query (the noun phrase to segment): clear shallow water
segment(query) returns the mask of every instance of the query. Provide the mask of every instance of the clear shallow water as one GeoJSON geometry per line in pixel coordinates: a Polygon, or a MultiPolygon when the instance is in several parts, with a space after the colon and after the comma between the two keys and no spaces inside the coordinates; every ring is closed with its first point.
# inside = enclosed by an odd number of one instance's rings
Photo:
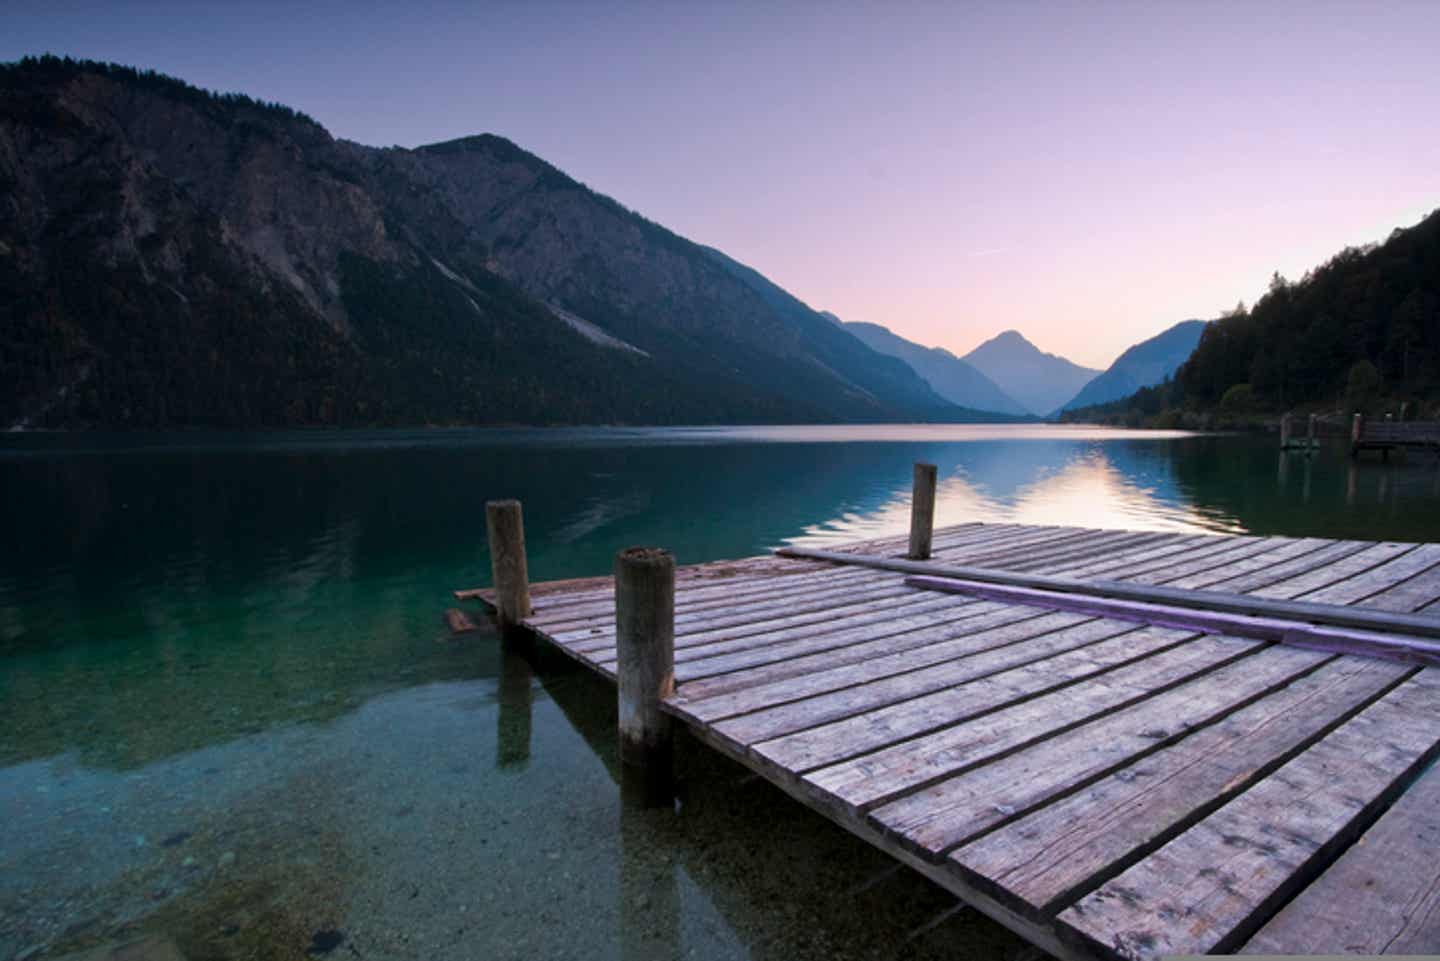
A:
{"type": "Polygon", "coordinates": [[[703,747],[681,750],[686,795],[676,811],[627,812],[614,782],[612,690],[562,664],[505,654],[489,633],[449,642],[439,619],[453,588],[486,583],[483,501],[507,495],[524,499],[532,576],[538,580],[604,572],[617,548],[640,542],[672,547],[683,563],[754,554],[784,543],[826,544],[906,530],[910,463],[928,459],[941,467],[938,521],[1005,520],[1118,527],[1440,540],[1440,470],[1431,459],[1353,466],[1340,450],[1280,457],[1271,438],[1205,437],[1061,428],[923,426],[645,430],[459,431],[155,436],[7,435],[0,447],[0,818],[0,956],[50,954],[137,927],[170,932],[194,958],[305,957],[317,932],[338,931],[360,957],[1004,957],[1020,945],[996,926],[951,909],[954,901],[703,747]]]}

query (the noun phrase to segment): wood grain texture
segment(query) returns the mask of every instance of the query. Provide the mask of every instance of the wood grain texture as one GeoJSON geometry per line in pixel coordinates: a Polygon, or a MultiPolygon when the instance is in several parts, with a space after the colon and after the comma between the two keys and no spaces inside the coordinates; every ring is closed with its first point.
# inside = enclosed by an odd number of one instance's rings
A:
{"type": "Polygon", "coordinates": [[[1440,700],[1436,684],[1417,674],[1262,781],[1062,913],[1059,919],[1077,934],[1122,957],[1138,959],[1232,951],[1251,937],[1288,898],[1303,888],[1372,823],[1415,773],[1425,768],[1440,751],[1440,700]]]}
{"type": "Polygon", "coordinates": [[[871,811],[870,818],[882,830],[929,857],[940,855],[1014,816],[1042,804],[1047,798],[1091,781],[1148,754],[1160,750],[1312,671],[1325,659],[1323,655],[1298,649],[1271,649],[1052,737],[1023,751],[966,772],[871,811]]]}
{"type": "Polygon", "coordinates": [[[1440,807],[1440,768],[1431,768],[1330,868],[1289,903],[1243,947],[1241,954],[1318,954],[1323,953],[1415,955],[1440,954],[1440,859],[1440,821],[1434,814],[1440,807]]]}
{"type": "MultiPolygon", "coordinates": [[[[974,881],[999,891],[1029,912],[1056,910],[1077,899],[1220,806],[1374,700],[1411,672],[1401,666],[1355,658],[1338,658],[1275,693],[1159,751],[1131,763],[954,851],[949,860],[974,881]]],[[[995,803],[1009,804],[1002,795],[995,803]]]]}

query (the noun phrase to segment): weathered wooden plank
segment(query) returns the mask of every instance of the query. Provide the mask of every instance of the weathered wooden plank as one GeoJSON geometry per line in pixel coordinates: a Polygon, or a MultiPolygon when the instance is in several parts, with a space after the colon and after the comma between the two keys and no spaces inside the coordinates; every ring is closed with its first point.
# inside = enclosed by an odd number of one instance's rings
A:
{"type": "Polygon", "coordinates": [[[1182,589],[1199,589],[1252,572],[1274,568],[1278,564],[1290,562],[1321,550],[1331,542],[1320,538],[1302,538],[1292,540],[1268,551],[1213,569],[1198,572],[1167,581],[1167,586],[1182,589]]]}
{"type": "MultiPolygon", "coordinates": [[[[908,549],[908,531],[907,533],[851,542],[841,545],[836,549],[848,551],[852,550],[862,553],[876,553],[902,556],[908,549]]],[[[954,541],[960,541],[994,535],[998,530],[1006,528],[1017,528],[1022,525],[1010,525],[979,522],[972,522],[938,529],[934,533],[934,542],[937,546],[942,537],[954,541]]]]}
{"type": "Polygon", "coordinates": [[[1236,545],[1227,550],[1217,552],[1198,558],[1188,559],[1151,570],[1124,575],[1124,580],[1139,584],[1166,584],[1189,575],[1220,570],[1230,565],[1277,549],[1293,543],[1293,539],[1275,537],[1261,539],[1236,545]]]}
{"type": "MultiPolygon", "coordinates": [[[[1040,922],[1022,916],[1000,905],[987,894],[976,889],[942,866],[928,863],[890,845],[866,823],[825,807],[814,805],[814,800],[795,782],[776,778],[775,785],[800,803],[805,804],[840,827],[922,875],[1003,926],[1062,961],[1098,961],[1094,954],[1059,940],[1048,920],[1040,922]]],[[[763,776],[767,773],[741,749],[723,739],[716,737],[707,726],[697,725],[690,728],[699,741],[712,747],[731,759],[763,776]]]]}
{"type": "Polygon", "coordinates": [[[1083,531],[1063,540],[1033,547],[1026,547],[988,556],[975,562],[984,566],[1017,569],[1020,564],[1039,564],[1074,560],[1104,554],[1112,555],[1116,552],[1134,544],[1138,540],[1148,540],[1150,535],[1121,531],[1083,531]]]}
{"type": "Polygon", "coordinates": [[[1096,779],[1129,762],[1177,742],[1193,729],[1204,727],[1307,674],[1328,659],[1327,655],[1294,649],[1272,648],[1048,739],[1025,750],[970,770],[870,811],[871,822],[921,855],[933,858],[1061,792],[1096,779]]]}
{"type": "MultiPolygon", "coordinates": [[[[953,852],[949,861],[973,882],[997,893],[1020,910],[1038,913],[1054,912],[1128,867],[1280,766],[1414,671],[1388,662],[1339,657],[1278,692],[1129,765],[1084,788],[1038,808],[953,852]]],[[[1001,789],[994,802],[1021,811],[1019,793],[1001,789]]],[[[1020,780],[1020,790],[1034,796],[1037,792],[1020,780]]]]}
{"type": "Polygon", "coordinates": [[[1241,548],[1256,539],[1252,538],[1221,537],[1210,535],[1195,535],[1192,542],[1177,550],[1159,551],[1147,557],[1131,559],[1114,558],[1095,562],[1078,569],[1067,570],[1062,576],[1069,578],[1102,576],[1108,579],[1121,579],[1217,555],[1224,555],[1241,548]]]}
{"type": "Polygon", "coordinates": [[[1240,594],[1250,592],[1296,576],[1321,569],[1336,561],[1362,550],[1368,545],[1364,542],[1329,542],[1319,550],[1285,561],[1237,576],[1229,576],[1202,586],[1206,590],[1240,594]]]}
{"type": "Polygon", "coordinates": [[[970,614],[968,606],[937,605],[903,594],[853,607],[828,618],[826,610],[749,624],[687,631],[677,652],[677,660],[688,663],[790,641],[798,637],[813,638],[828,637],[840,631],[870,627],[873,633],[888,632],[896,625],[917,624],[927,624],[947,618],[958,610],[970,614]]]}
{"type": "Polygon", "coordinates": [[[1112,555],[1059,563],[1051,562],[1028,568],[1013,568],[1043,575],[1078,579],[1091,577],[1107,571],[1132,565],[1139,565],[1186,553],[1201,545],[1217,544],[1218,539],[1208,535],[1172,535],[1169,539],[1152,545],[1117,551],[1112,555]]]}
{"type": "Polygon", "coordinates": [[[1419,611],[1440,600],[1440,563],[1407,580],[1365,599],[1364,606],[1372,609],[1408,612],[1419,611]]]}
{"type": "Polygon", "coordinates": [[[1162,546],[1174,543],[1180,536],[1172,533],[1141,532],[1129,533],[1127,537],[1099,542],[1087,542],[1081,547],[1056,555],[1018,557],[1006,566],[1010,569],[1028,571],[1054,568],[1061,565],[1077,565],[1102,559],[1109,560],[1153,550],[1162,546]]]}
{"type": "Polygon", "coordinates": [[[899,652],[885,653],[855,664],[829,668],[781,680],[770,680],[765,667],[751,670],[752,684],[720,695],[689,691],[678,693],[676,701],[691,717],[709,722],[738,716],[792,710],[802,719],[818,707],[814,698],[839,691],[861,692],[865,685],[917,672],[932,677],[932,670],[982,658],[982,664],[1010,667],[1047,657],[1062,650],[1080,646],[1135,629],[1133,625],[1102,625],[1098,631],[1077,631],[1092,619],[1065,613],[1043,613],[1036,617],[983,631],[966,630],[962,635],[899,652]]]}
{"type": "Polygon", "coordinates": [[[1332,866],[1291,901],[1244,946],[1240,953],[1302,955],[1332,953],[1379,955],[1440,955],[1440,861],[1435,857],[1440,845],[1440,768],[1432,767],[1332,866]]]}
{"type": "MultiPolygon", "coordinates": [[[[852,592],[858,594],[894,586],[894,575],[886,577],[883,571],[878,578],[848,578],[841,582],[819,581],[804,585],[796,585],[777,594],[762,591],[757,594],[729,596],[722,595],[699,600],[687,598],[683,606],[677,597],[677,617],[685,618],[684,622],[702,621],[711,618],[733,617],[738,612],[783,608],[799,599],[833,598],[852,592]]],[[[614,619],[615,603],[612,598],[607,604],[600,604],[547,618],[536,617],[528,618],[527,624],[554,635],[582,633],[614,619]]]]}
{"type": "MultiPolygon", "coordinates": [[[[1002,638],[998,633],[979,639],[971,656],[829,692],[713,723],[717,730],[740,743],[752,744],[866,713],[987,677],[1002,683],[1011,694],[1035,694],[1076,681],[1148,655],[1173,644],[1173,640],[1111,623],[1094,621],[992,648],[979,647],[1002,638]]],[[[1035,620],[1021,626],[1034,627],[1035,620]]],[[[956,642],[970,642],[970,636],[956,642]]]]}
{"type": "MultiPolygon", "coordinates": [[[[963,558],[965,563],[983,563],[982,558],[1010,553],[1022,548],[1066,541],[1080,535],[1075,529],[1062,527],[1030,527],[1004,533],[980,543],[974,543],[961,546],[944,545],[943,552],[945,557],[963,558]]],[[[937,550],[937,556],[942,552],[937,550]]]]}
{"type": "Polygon", "coordinates": [[[1131,959],[1231,951],[1247,940],[1292,895],[1305,886],[1370,825],[1416,773],[1424,769],[1440,751],[1440,700],[1435,683],[1426,680],[1424,671],[1392,691],[1244,793],[1060,914],[1058,919],[1091,944],[1131,959]]]}
{"type": "Polygon", "coordinates": [[[1381,657],[1407,663],[1440,666],[1440,639],[1317,624],[1302,621],[1079,594],[1073,594],[947,578],[912,576],[906,582],[918,587],[998,602],[1033,605],[1045,610],[1067,611],[1140,623],[1274,641],[1310,650],[1381,657]]]}
{"type": "MultiPolygon", "coordinates": [[[[845,647],[941,624],[984,615],[996,615],[1000,618],[1018,620],[1037,615],[1034,610],[953,598],[950,605],[915,601],[895,611],[884,610],[855,614],[830,624],[790,627],[752,632],[742,629],[734,636],[721,638],[703,637],[703,643],[690,644],[695,635],[677,642],[677,676],[693,680],[715,673],[725,673],[749,666],[777,661],[803,654],[845,647]]],[[[577,651],[604,663],[614,659],[613,647],[577,651]]]]}
{"type": "MultiPolygon", "coordinates": [[[[814,570],[814,564],[803,560],[787,559],[771,554],[733,560],[713,561],[677,569],[677,586],[682,582],[691,583],[705,581],[729,582],[737,577],[761,571],[770,576],[781,576],[794,572],[808,572],[814,570]]],[[[613,597],[613,576],[608,574],[536,583],[531,585],[532,607],[539,608],[542,601],[554,604],[576,601],[602,593],[613,597]]],[[[457,599],[474,599],[491,592],[491,587],[454,591],[457,599]]]]}
{"type": "Polygon", "coordinates": [[[1287,579],[1249,592],[1250,596],[1267,598],[1286,599],[1297,598],[1362,573],[1413,550],[1414,544],[1388,542],[1371,545],[1361,550],[1308,573],[1287,579]]]}
{"type": "Polygon", "coordinates": [[[1008,623],[1031,620],[1038,612],[1009,605],[977,605],[964,611],[893,622],[879,628],[863,627],[858,630],[844,627],[825,637],[800,636],[780,644],[682,665],[681,678],[688,686],[703,685],[705,690],[716,692],[738,689],[748,683],[751,668],[767,665],[774,679],[803,674],[824,668],[856,663],[884,653],[898,652],[1008,623]]]}
{"type": "Polygon", "coordinates": [[[1303,595],[1304,600],[1317,602],[1339,604],[1361,604],[1372,595],[1394,587],[1440,562],[1440,544],[1422,544],[1399,556],[1364,572],[1303,595]]]}
{"type": "MultiPolygon", "coordinates": [[[[1009,624],[1024,624],[1048,617],[1044,612],[1020,609],[1012,605],[977,605],[958,609],[952,614],[919,618],[891,632],[864,627],[857,631],[843,624],[833,628],[831,635],[843,632],[844,647],[837,649],[826,647],[813,651],[789,648],[786,656],[733,667],[730,671],[703,678],[695,678],[677,691],[677,698],[686,703],[722,696],[757,686],[778,683],[787,679],[846,669],[884,657],[895,656],[941,644],[964,643],[966,638],[1009,624]]],[[[1074,615],[1058,615],[1068,624],[1084,622],[1087,618],[1074,615]]],[[[1030,628],[1016,627],[1013,632],[1016,637],[1026,637],[1030,628]]],[[[1033,628],[1037,633],[1046,629],[1042,626],[1033,628]]]]}
{"type": "MultiPolygon", "coordinates": [[[[676,619],[677,645],[694,646],[709,640],[743,636],[812,623],[822,623],[863,613],[877,612],[905,606],[917,600],[914,590],[907,588],[903,581],[893,577],[873,584],[837,592],[822,591],[760,604],[689,613],[676,619]]],[[[583,627],[546,628],[547,634],[562,643],[571,644],[579,650],[593,649],[612,642],[614,634],[613,615],[598,616],[583,627]]]]}
{"type": "MultiPolygon", "coordinates": [[[[963,531],[956,534],[950,533],[948,529],[936,532],[932,544],[932,551],[935,555],[942,551],[963,551],[975,549],[983,549],[1020,535],[1036,535],[1041,533],[1036,528],[1012,524],[985,524],[976,529],[963,531]]],[[[904,556],[908,551],[908,538],[898,540],[898,544],[888,552],[894,556],[904,556]]]]}
{"type": "MultiPolygon", "coordinates": [[[[858,575],[854,569],[838,565],[815,566],[810,572],[776,576],[758,575],[754,577],[737,578],[722,585],[713,580],[689,582],[692,587],[677,583],[677,612],[721,607],[759,598],[788,596],[814,590],[869,582],[875,579],[858,575]]],[[[557,603],[548,605],[526,620],[538,626],[561,628],[566,622],[578,622],[595,615],[614,611],[613,588],[587,598],[583,603],[557,603]]]]}
{"type": "MultiPolygon", "coordinates": [[[[805,774],[805,780],[857,813],[997,756],[1138,700],[1261,649],[1261,642],[1209,637],[1198,639],[1055,692],[1032,698],[1006,683],[1010,678],[987,678],[866,714],[755,745],[754,751],[774,764],[805,774]]],[[[1185,634],[1178,632],[1167,632],[1178,641],[1185,634]]]]}
{"type": "MultiPolygon", "coordinates": [[[[1035,574],[1019,574],[991,569],[923,563],[869,556],[848,558],[849,563],[914,574],[962,579],[1086,595],[1101,596],[1270,617],[1283,617],[1323,624],[1372,630],[1399,631],[1423,637],[1440,637],[1440,618],[1412,615],[1251,595],[1240,596],[1214,590],[1191,591],[1111,580],[1078,580],[1035,574]]],[[[833,559],[827,553],[805,550],[802,555],[833,559]]],[[[1366,568],[1389,558],[1373,558],[1366,568]]]]}
{"type": "Polygon", "coordinates": [[[700,650],[679,660],[685,680],[691,682],[760,665],[792,660],[801,656],[828,652],[831,658],[844,658],[846,663],[860,652],[848,652],[849,648],[864,644],[865,657],[874,656],[876,649],[871,642],[885,639],[892,640],[897,651],[921,640],[911,635],[921,629],[975,620],[953,629],[961,632],[976,629],[978,624],[1027,620],[1038,612],[1009,606],[979,602],[959,608],[913,604],[902,616],[885,616],[866,620],[856,616],[823,630],[799,629],[718,642],[700,650]]]}

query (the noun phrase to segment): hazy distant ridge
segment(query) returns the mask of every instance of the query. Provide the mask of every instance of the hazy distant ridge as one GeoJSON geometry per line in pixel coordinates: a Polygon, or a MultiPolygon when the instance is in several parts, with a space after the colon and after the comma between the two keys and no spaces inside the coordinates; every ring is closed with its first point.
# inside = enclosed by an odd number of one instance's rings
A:
{"type": "Polygon", "coordinates": [[[881,325],[863,322],[842,322],[844,327],[875,351],[902,359],[933,387],[944,399],[961,406],[1013,416],[1025,416],[1031,413],[976,368],[941,348],[923,346],[903,338],[881,325]]]}
{"type": "Polygon", "coordinates": [[[1121,354],[1111,366],[1084,386],[1062,409],[1066,411],[1109,402],[1131,395],[1142,388],[1159,384],[1172,375],[1192,354],[1201,337],[1207,322],[1203,320],[1187,320],[1176,324],[1160,334],[1134,345],[1121,354]]]}

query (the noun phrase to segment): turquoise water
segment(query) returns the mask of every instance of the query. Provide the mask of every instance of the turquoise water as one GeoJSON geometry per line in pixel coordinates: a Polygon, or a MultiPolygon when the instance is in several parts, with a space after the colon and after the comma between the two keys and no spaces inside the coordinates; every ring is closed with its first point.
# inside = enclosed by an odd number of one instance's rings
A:
{"type": "Polygon", "coordinates": [[[906,530],[910,465],[920,459],[940,465],[939,523],[984,520],[1440,541],[1440,469],[1431,458],[1352,464],[1338,447],[1311,457],[1277,454],[1273,439],[1032,427],[810,427],[670,430],[416,431],[242,435],[7,435],[0,446],[0,758],[0,957],[39,958],[137,929],[168,932],[194,959],[305,956],[721,958],[1006,957],[1020,942],[732,764],[695,745],[681,750],[683,796],[674,811],[629,811],[615,786],[613,690],[551,659],[507,654],[489,632],[451,641],[439,619],[453,589],[486,583],[483,502],[501,496],[523,499],[534,580],[604,573],[616,549],[641,542],[671,547],[683,563],[750,555],[787,543],[823,545],[906,530]]]}

